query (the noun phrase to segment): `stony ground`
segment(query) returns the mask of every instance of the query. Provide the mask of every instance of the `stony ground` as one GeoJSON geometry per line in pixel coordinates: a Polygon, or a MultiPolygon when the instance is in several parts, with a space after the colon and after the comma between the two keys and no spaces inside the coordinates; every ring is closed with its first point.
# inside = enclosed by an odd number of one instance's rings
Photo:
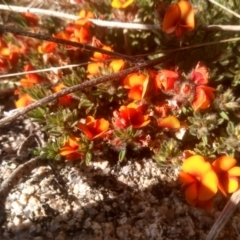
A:
{"type": "MultiPolygon", "coordinates": [[[[176,180],[177,170],[170,169],[160,169],[152,159],[130,159],[121,165],[113,159],[97,159],[88,166],[78,163],[61,163],[43,164],[35,169],[30,173],[25,173],[16,185],[12,186],[5,203],[6,219],[3,224],[1,239],[22,240],[28,240],[54,239],[58,240],[71,239],[75,240],[80,239],[86,240],[145,239],[160,240],[175,239],[193,239],[200,240],[205,238],[227,200],[218,197],[215,202],[216,208],[209,212],[191,207],[186,203],[179,185],[176,180]]],[[[36,125],[26,119],[10,125],[0,130],[0,183],[9,178],[14,170],[19,166],[29,160],[31,156],[25,152],[28,148],[32,148],[37,142],[26,140],[29,135],[33,133],[36,125]]],[[[238,211],[225,229],[221,233],[218,239],[238,239],[238,228],[240,231],[240,212],[238,211]]]]}

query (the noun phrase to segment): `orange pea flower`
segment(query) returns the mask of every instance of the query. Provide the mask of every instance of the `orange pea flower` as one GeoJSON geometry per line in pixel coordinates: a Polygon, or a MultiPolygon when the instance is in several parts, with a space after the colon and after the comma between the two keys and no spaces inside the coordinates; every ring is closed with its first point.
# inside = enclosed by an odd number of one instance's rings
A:
{"type": "MultiPolygon", "coordinates": [[[[41,83],[43,80],[43,78],[39,75],[36,73],[27,73],[25,76],[27,77],[20,80],[20,82],[21,86],[25,86],[26,88],[26,86],[30,87],[34,85],[35,84],[41,83]]],[[[24,72],[27,72],[35,70],[35,66],[34,68],[31,64],[28,64],[24,66],[24,72]]]]}
{"type": "Polygon", "coordinates": [[[19,57],[19,55],[20,51],[18,47],[10,43],[8,45],[1,37],[0,39],[0,57],[2,64],[0,65],[4,66],[2,67],[8,69],[9,65],[8,63],[12,64],[16,63],[19,57]]]}
{"type": "Polygon", "coordinates": [[[61,32],[60,32],[56,34],[53,34],[53,37],[62,39],[69,40],[70,39],[70,35],[71,35],[69,32],[65,31],[61,32]]]}
{"type": "Polygon", "coordinates": [[[217,175],[219,180],[218,187],[221,192],[227,197],[227,193],[232,193],[238,190],[239,186],[239,181],[238,177],[240,176],[240,167],[235,166],[237,162],[236,159],[233,158],[229,156],[222,156],[218,158],[212,163],[212,166],[217,175]]]}
{"type": "MultiPolygon", "coordinates": [[[[93,37],[92,40],[92,44],[95,48],[96,47],[109,51],[113,51],[113,48],[110,46],[105,45],[99,40],[95,37],[93,37]]],[[[109,55],[98,52],[93,52],[93,57],[89,58],[94,61],[103,61],[109,59],[110,57],[109,55]]]]}
{"type": "Polygon", "coordinates": [[[174,116],[171,116],[167,117],[161,118],[157,120],[158,126],[165,128],[174,129],[179,129],[181,126],[181,124],[179,120],[174,116]]]}
{"type": "Polygon", "coordinates": [[[95,18],[94,14],[90,11],[88,11],[84,9],[82,9],[79,13],[80,18],[95,18]]]}
{"type": "Polygon", "coordinates": [[[123,68],[124,70],[125,65],[125,61],[121,59],[115,59],[111,61],[109,65],[109,67],[110,67],[112,68],[114,73],[121,71],[123,68]]]}
{"type": "Polygon", "coordinates": [[[134,1],[135,0],[112,0],[111,6],[114,8],[121,9],[121,8],[125,8],[132,4],[134,1]]]}
{"type": "Polygon", "coordinates": [[[32,26],[33,27],[38,25],[39,21],[39,20],[38,16],[32,13],[28,12],[24,12],[22,13],[21,13],[25,20],[29,25],[30,26],[32,26]]]}
{"type": "Polygon", "coordinates": [[[156,87],[164,91],[169,91],[173,89],[174,87],[175,82],[179,79],[179,74],[178,72],[164,69],[157,73],[154,79],[155,79],[155,83],[156,87]]]}
{"type": "Polygon", "coordinates": [[[57,47],[57,44],[53,42],[46,41],[44,42],[39,46],[38,47],[38,52],[41,53],[51,53],[55,51],[57,47]]]}
{"type": "Polygon", "coordinates": [[[89,26],[90,28],[90,22],[85,22],[87,23],[82,24],[82,19],[80,19],[75,21],[75,27],[74,32],[70,39],[70,40],[74,41],[74,39],[78,42],[83,43],[87,43],[91,41],[89,26]]]}
{"type": "Polygon", "coordinates": [[[128,94],[128,97],[131,99],[135,100],[139,100],[143,99],[147,90],[149,79],[148,75],[147,75],[143,73],[130,73],[123,81],[123,87],[130,90],[128,94]]]}
{"type": "Polygon", "coordinates": [[[115,128],[126,128],[130,126],[131,126],[134,128],[140,128],[145,126],[150,122],[148,114],[144,115],[143,114],[143,107],[138,105],[134,103],[131,103],[126,106],[121,106],[119,109],[119,111],[114,111],[113,114],[113,124],[115,128]]]}
{"type": "Polygon", "coordinates": [[[104,67],[104,64],[101,62],[91,62],[93,63],[89,63],[87,67],[87,73],[88,71],[87,77],[89,78],[96,77],[100,76],[100,69],[104,67]]]}
{"type": "Polygon", "coordinates": [[[35,101],[35,99],[34,99],[27,94],[22,94],[24,95],[21,95],[17,101],[15,103],[16,107],[19,108],[25,107],[29,105],[31,103],[35,101]]]}
{"type": "Polygon", "coordinates": [[[215,97],[214,91],[216,90],[214,88],[202,85],[196,87],[196,90],[193,102],[192,101],[192,106],[194,110],[195,111],[199,109],[207,109],[210,105],[212,101],[215,97]]]}
{"type": "MultiPolygon", "coordinates": [[[[63,96],[59,98],[58,99],[58,105],[61,106],[68,106],[72,103],[73,99],[73,97],[69,94],[63,96]]],[[[53,88],[54,93],[55,92],[58,92],[64,89],[65,88],[67,87],[65,85],[61,83],[61,84],[58,85],[53,88]]]]}
{"type": "MultiPolygon", "coordinates": [[[[69,40],[78,42],[82,43],[86,43],[90,42],[91,38],[90,34],[90,30],[91,22],[87,19],[90,18],[94,18],[94,14],[91,12],[85,10],[81,10],[79,14],[80,18],[78,19],[73,23],[69,24],[66,28],[66,32],[71,35],[68,38],[69,40]]],[[[63,34],[62,36],[64,37],[68,37],[67,36],[63,34]]],[[[75,48],[76,47],[72,48],[75,49],[75,48]]]]}
{"type": "Polygon", "coordinates": [[[197,85],[204,85],[208,83],[209,79],[209,70],[202,62],[198,62],[195,68],[195,69],[192,70],[190,74],[190,79],[197,85]]]}
{"type": "Polygon", "coordinates": [[[182,185],[185,189],[185,196],[187,200],[191,205],[196,206],[207,204],[208,207],[210,203],[206,204],[206,202],[210,200],[217,193],[218,187],[218,178],[215,172],[212,168],[210,163],[205,160],[201,155],[195,155],[190,157],[184,161],[182,167],[182,171],[180,172],[178,177],[182,185]]]}
{"type": "Polygon", "coordinates": [[[168,34],[175,33],[177,37],[181,37],[183,36],[185,32],[193,30],[195,26],[194,15],[194,10],[191,4],[186,0],[181,0],[177,3],[173,3],[168,9],[163,20],[162,26],[162,30],[168,34]]]}
{"type": "Polygon", "coordinates": [[[103,118],[99,119],[96,119],[92,116],[88,116],[86,119],[86,123],[84,124],[80,122],[81,123],[78,123],[77,127],[84,132],[87,137],[91,140],[102,136],[109,128],[109,122],[103,118]]]}
{"type": "Polygon", "coordinates": [[[195,111],[199,109],[205,109],[209,107],[212,101],[215,97],[214,90],[215,92],[215,89],[204,85],[208,83],[209,75],[209,69],[204,65],[200,62],[199,62],[195,68],[190,74],[190,77],[193,82],[197,85],[196,88],[194,98],[192,102],[192,106],[194,110],[195,111]]]}
{"type": "Polygon", "coordinates": [[[78,139],[74,137],[70,136],[68,140],[59,151],[59,153],[60,155],[65,157],[67,160],[72,161],[80,159],[84,158],[83,157],[83,153],[81,153],[78,151],[82,148],[81,147],[78,142],[78,139]]]}

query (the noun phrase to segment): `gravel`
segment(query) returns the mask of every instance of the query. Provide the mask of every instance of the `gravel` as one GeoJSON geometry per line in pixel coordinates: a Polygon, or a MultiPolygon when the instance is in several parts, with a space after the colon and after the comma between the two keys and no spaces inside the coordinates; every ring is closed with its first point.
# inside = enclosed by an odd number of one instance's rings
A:
{"type": "MultiPolygon", "coordinates": [[[[70,239],[74,240],[81,239],[87,240],[144,239],[176,239],[204,239],[218,216],[226,201],[219,195],[215,201],[215,208],[209,212],[189,206],[186,202],[177,179],[178,170],[169,168],[161,170],[152,159],[130,159],[122,164],[117,163],[114,159],[109,160],[103,159],[96,159],[87,166],[77,161],[73,162],[59,162],[37,167],[30,173],[22,175],[18,183],[12,186],[5,202],[6,220],[3,224],[1,239],[9,239],[13,240],[22,239],[26,240],[55,239],[59,240],[70,239]]],[[[25,158],[19,157],[18,150],[22,143],[26,145],[26,140],[30,133],[29,129],[32,124],[29,120],[25,120],[1,130],[0,144],[1,148],[0,183],[9,178],[14,170],[19,166],[30,159],[29,154],[24,154],[25,158]]],[[[227,226],[221,233],[218,239],[237,239],[240,228],[240,215],[238,211],[227,226]]]]}

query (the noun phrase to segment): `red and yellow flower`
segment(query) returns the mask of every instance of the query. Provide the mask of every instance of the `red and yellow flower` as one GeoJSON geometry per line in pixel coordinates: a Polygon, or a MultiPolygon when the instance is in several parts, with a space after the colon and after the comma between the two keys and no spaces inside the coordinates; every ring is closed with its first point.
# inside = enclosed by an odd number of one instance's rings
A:
{"type": "Polygon", "coordinates": [[[7,70],[9,68],[9,64],[14,64],[18,61],[20,52],[20,49],[16,46],[10,43],[8,45],[1,37],[0,40],[0,68],[7,70]]]}
{"type": "MultiPolygon", "coordinates": [[[[69,106],[73,101],[73,97],[69,94],[62,96],[58,98],[58,105],[61,106],[69,106]]],[[[54,93],[55,92],[58,92],[64,89],[65,88],[67,87],[65,85],[61,83],[61,84],[58,85],[53,88],[54,93]]]]}
{"type": "Polygon", "coordinates": [[[111,6],[114,8],[121,9],[127,8],[129,6],[135,1],[133,0],[112,0],[111,6]]]}
{"type": "Polygon", "coordinates": [[[169,91],[173,89],[174,89],[174,85],[175,83],[179,78],[179,73],[177,71],[173,71],[164,69],[162,70],[156,74],[154,80],[155,78],[155,83],[156,87],[164,91],[169,91]]]}
{"type": "Polygon", "coordinates": [[[191,4],[186,0],[181,0],[177,3],[173,3],[168,9],[163,20],[162,26],[162,30],[168,34],[175,33],[177,37],[181,37],[183,36],[185,32],[194,30],[195,25],[194,14],[194,10],[191,4]]]}
{"type": "Polygon", "coordinates": [[[240,167],[235,166],[237,162],[236,159],[233,158],[229,156],[222,156],[218,158],[212,163],[212,166],[217,175],[219,180],[218,187],[221,192],[227,197],[227,193],[232,193],[238,190],[239,188],[240,167]]]}
{"type": "Polygon", "coordinates": [[[205,160],[201,155],[195,155],[190,157],[184,161],[182,167],[182,171],[180,172],[178,177],[182,185],[185,189],[185,195],[186,199],[191,205],[196,206],[201,206],[207,209],[211,208],[211,200],[218,190],[218,178],[210,163],[205,160]]]}
{"type": "Polygon", "coordinates": [[[102,137],[105,132],[109,129],[109,122],[103,118],[99,119],[95,119],[93,116],[89,116],[86,118],[86,122],[84,123],[79,122],[77,126],[80,130],[84,132],[87,137],[91,140],[95,139],[99,137],[102,137]]]}
{"type": "Polygon", "coordinates": [[[104,64],[101,62],[92,62],[88,64],[87,69],[88,74],[87,75],[88,78],[97,77],[101,76],[100,75],[101,69],[105,68],[104,67],[104,64]]]}
{"type": "Polygon", "coordinates": [[[38,52],[43,54],[44,53],[51,53],[55,51],[57,47],[57,44],[53,42],[46,41],[44,42],[39,46],[38,47],[38,52]]]}
{"type": "Polygon", "coordinates": [[[200,62],[199,62],[195,68],[191,73],[190,75],[190,79],[196,84],[196,87],[194,97],[192,102],[192,106],[194,110],[195,111],[199,109],[205,109],[209,107],[212,101],[215,97],[214,90],[215,92],[215,89],[211,87],[204,85],[208,83],[209,73],[209,69],[200,62]]]}
{"type": "Polygon", "coordinates": [[[140,128],[145,126],[149,124],[150,121],[149,116],[148,114],[144,115],[143,112],[143,107],[138,105],[134,103],[131,103],[126,106],[121,106],[119,109],[119,111],[114,111],[113,114],[113,124],[115,128],[127,128],[130,126],[132,126],[134,128],[140,128]]]}
{"type": "Polygon", "coordinates": [[[199,109],[205,109],[209,108],[210,105],[212,101],[215,97],[214,91],[216,90],[214,88],[202,85],[196,87],[196,90],[193,102],[192,101],[192,106],[194,110],[195,111],[199,109]]]}
{"type": "Polygon", "coordinates": [[[159,126],[163,128],[174,129],[179,129],[181,126],[181,124],[179,120],[174,116],[170,116],[166,117],[160,118],[157,120],[158,126],[159,126]]]}
{"type": "Polygon", "coordinates": [[[24,95],[20,95],[19,99],[15,102],[16,107],[19,108],[25,107],[29,105],[31,103],[35,101],[35,99],[34,99],[30,96],[27,94],[22,94],[24,95]]]}
{"type": "Polygon", "coordinates": [[[25,20],[29,25],[30,26],[34,27],[38,25],[39,21],[39,20],[38,16],[32,13],[28,12],[25,12],[21,13],[25,20]]]}
{"type": "Polygon", "coordinates": [[[140,100],[144,98],[148,87],[149,80],[149,76],[143,73],[131,73],[133,74],[129,74],[123,81],[123,87],[127,89],[130,89],[128,95],[129,98],[135,100],[140,100]]]}
{"type": "MultiPolygon", "coordinates": [[[[95,47],[101,48],[101,49],[109,51],[113,51],[113,50],[112,46],[109,46],[105,45],[99,40],[95,37],[93,37],[92,40],[92,45],[95,47]]],[[[89,58],[94,61],[102,61],[106,60],[110,58],[110,56],[106,54],[98,52],[94,52],[93,57],[89,58]]]]}
{"type": "MultiPolygon", "coordinates": [[[[36,84],[38,84],[42,82],[43,80],[43,78],[39,75],[36,73],[26,73],[26,78],[24,78],[20,80],[20,84],[21,86],[30,87],[36,84]]],[[[36,70],[31,64],[28,64],[24,66],[24,72],[28,72],[36,70]]]]}
{"type": "Polygon", "coordinates": [[[80,140],[72,136],[70,136],[67,142],[65,142],[63,146],[61,148],[60,147],[59,154],[67,159],[67,160],[72,161],[80,159],[80,161],[83,157],[83,153],[82,153],[79,151],[81,148],[80,144],[77,142],[80,140]]]}
{"type": "Polygon", "coordinates": [[[126,64],[124,60],[122,59],[115,59],[111,61],[109,65],[109,67],[111,67],[114,73],[118,72],[124,69],[124,68],[126,64]]]}

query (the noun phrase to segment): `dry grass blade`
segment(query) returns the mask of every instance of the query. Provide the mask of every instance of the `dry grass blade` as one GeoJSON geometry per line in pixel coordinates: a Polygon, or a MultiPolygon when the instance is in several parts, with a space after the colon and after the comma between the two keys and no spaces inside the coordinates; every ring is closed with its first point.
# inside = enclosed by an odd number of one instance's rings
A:
{"type": "Polygon", "coordinates": [[[206,239],[207,240],[212,240],[216,239],[216,238],[220,232],[224,227],[231,217],[236,209],[238,204],[239,204],[240,198],[240,190],[236,191],[238,192],[233,193],[231,197],[225,206],[217,220],[212,227],[206,239]]]}
{"type": "Polygon", "coordinates": [[[229,9],[221,4],[214,0],[207,0],[210,2],[216,5],[224,10],[229,13],[238,18],[240,18],[240,15],[233,11],[229,9]]]}

